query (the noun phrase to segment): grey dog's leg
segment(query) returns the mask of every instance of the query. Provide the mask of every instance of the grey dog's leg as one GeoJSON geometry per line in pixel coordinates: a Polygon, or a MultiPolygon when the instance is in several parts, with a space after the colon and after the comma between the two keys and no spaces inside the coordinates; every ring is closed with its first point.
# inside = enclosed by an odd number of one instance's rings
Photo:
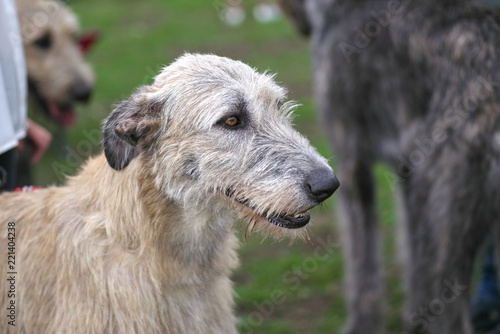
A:
{"type": "Polygon", "coordinates": [[[471,288],[471,276],[475,254],[489,231],[489,220],[493,218],[488,197],[473,197],[472,194],[485,193],[483,186],[485,181],[483,177],[486,173],[480,171],[481,164],[464,164],[459,152],[446,148],[441,156],[433,156],[429,158],[429,164],[414,174],[411,178],[405,181],[403,201],[407,211],[407,241],[409,249],[408,261],[406,265],[408,299],[405,323],[408,333],[421,333],[425,331],[434,334],[468,334],[473,332],[470,322],[469,295],[471,288]]]}
{"type": "Polygon", "coordinates": [[[342,179],[342,186],[339,191],[339,205],[343,235],[343,243],[346,262],[347,303],[349,317],[348,322],[344,329],[344,333],[351,334],[379,333],[382,326],[382,291],[379,255],[379,245],[377,223],[374,204],[375,187],[374,183],[371,163],[361,162],[350,163],[345,160],[341,162],[339,179],[342,179]]]}

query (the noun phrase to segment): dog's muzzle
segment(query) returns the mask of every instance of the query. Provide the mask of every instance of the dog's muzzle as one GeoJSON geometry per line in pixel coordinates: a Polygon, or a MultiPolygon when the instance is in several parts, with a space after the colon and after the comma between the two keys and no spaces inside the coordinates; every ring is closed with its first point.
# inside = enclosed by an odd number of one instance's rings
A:
{"type": "MultiPolygon", "coordinates": [[[[307,209],[299,213],[283,215],[284,214],[271,214],[267,211],[261,214],[262,218],[266,219],[273,224],[280,227],[291,229],[296,229],[301,228],[308,224],[310,220],[310,215],[308,211],[328,198],[337,190],[340,185],[338,180],[331,169],[316,169],[306,177],[304,183],[305,190],[308,195],[316,204],[307,209]]],[[[240,204],[248,208],[254,212],[256,212],[256,208],[249,205],[249,200],[236,197],[234,189],[225,189],[225,195],[240,204]]]]}

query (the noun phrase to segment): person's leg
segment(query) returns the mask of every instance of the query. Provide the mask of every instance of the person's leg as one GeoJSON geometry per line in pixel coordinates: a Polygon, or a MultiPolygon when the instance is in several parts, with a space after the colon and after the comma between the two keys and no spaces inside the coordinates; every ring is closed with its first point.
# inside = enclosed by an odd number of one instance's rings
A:
{"type": "Polygon", "coordinates": [[[16,177],[16,149],[14,148],[0,155],[0,191],[10,191],[14,190],[15,183],[16,177]]]}

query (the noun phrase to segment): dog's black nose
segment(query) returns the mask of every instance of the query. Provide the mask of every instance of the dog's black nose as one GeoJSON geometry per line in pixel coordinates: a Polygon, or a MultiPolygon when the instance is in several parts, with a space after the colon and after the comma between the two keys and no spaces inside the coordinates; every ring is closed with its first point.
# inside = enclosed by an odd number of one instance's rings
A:
{"type": "Polygon", "coordinates": [[[323,201],[330,197],[338,188],[340,184],[337,178],[331,170],[325,168],[314,170],[306,179],[306,188],[309,193],[310,197],[314,198],[318,203],[323,201]]]}
{"type": "Polygon", "coordinates": [[[79,82],[72,86],[71,90],[71,94],[74,100],[84,102],[88,102],[91,96],[92,92],[92,86],[84,82],[79,82]]]}

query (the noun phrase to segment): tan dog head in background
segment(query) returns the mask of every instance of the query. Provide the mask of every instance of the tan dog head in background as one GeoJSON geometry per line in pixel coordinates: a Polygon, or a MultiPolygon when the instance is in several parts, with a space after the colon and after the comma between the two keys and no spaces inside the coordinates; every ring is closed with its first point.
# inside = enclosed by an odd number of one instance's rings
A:
{"type": "Polygon", "coordinates": [[[79,102],[85,102],[89,100],[94,86],[94,76],[90,67],[85,61],[81,43],[81,37],[77,18],[62,2],[54,0],[17,0],[20,27],[24,45],[28,76],[30,97],[40,106],[41,110],[64,126],[71,126],[75,120],[74,103],[79,102]]]}

